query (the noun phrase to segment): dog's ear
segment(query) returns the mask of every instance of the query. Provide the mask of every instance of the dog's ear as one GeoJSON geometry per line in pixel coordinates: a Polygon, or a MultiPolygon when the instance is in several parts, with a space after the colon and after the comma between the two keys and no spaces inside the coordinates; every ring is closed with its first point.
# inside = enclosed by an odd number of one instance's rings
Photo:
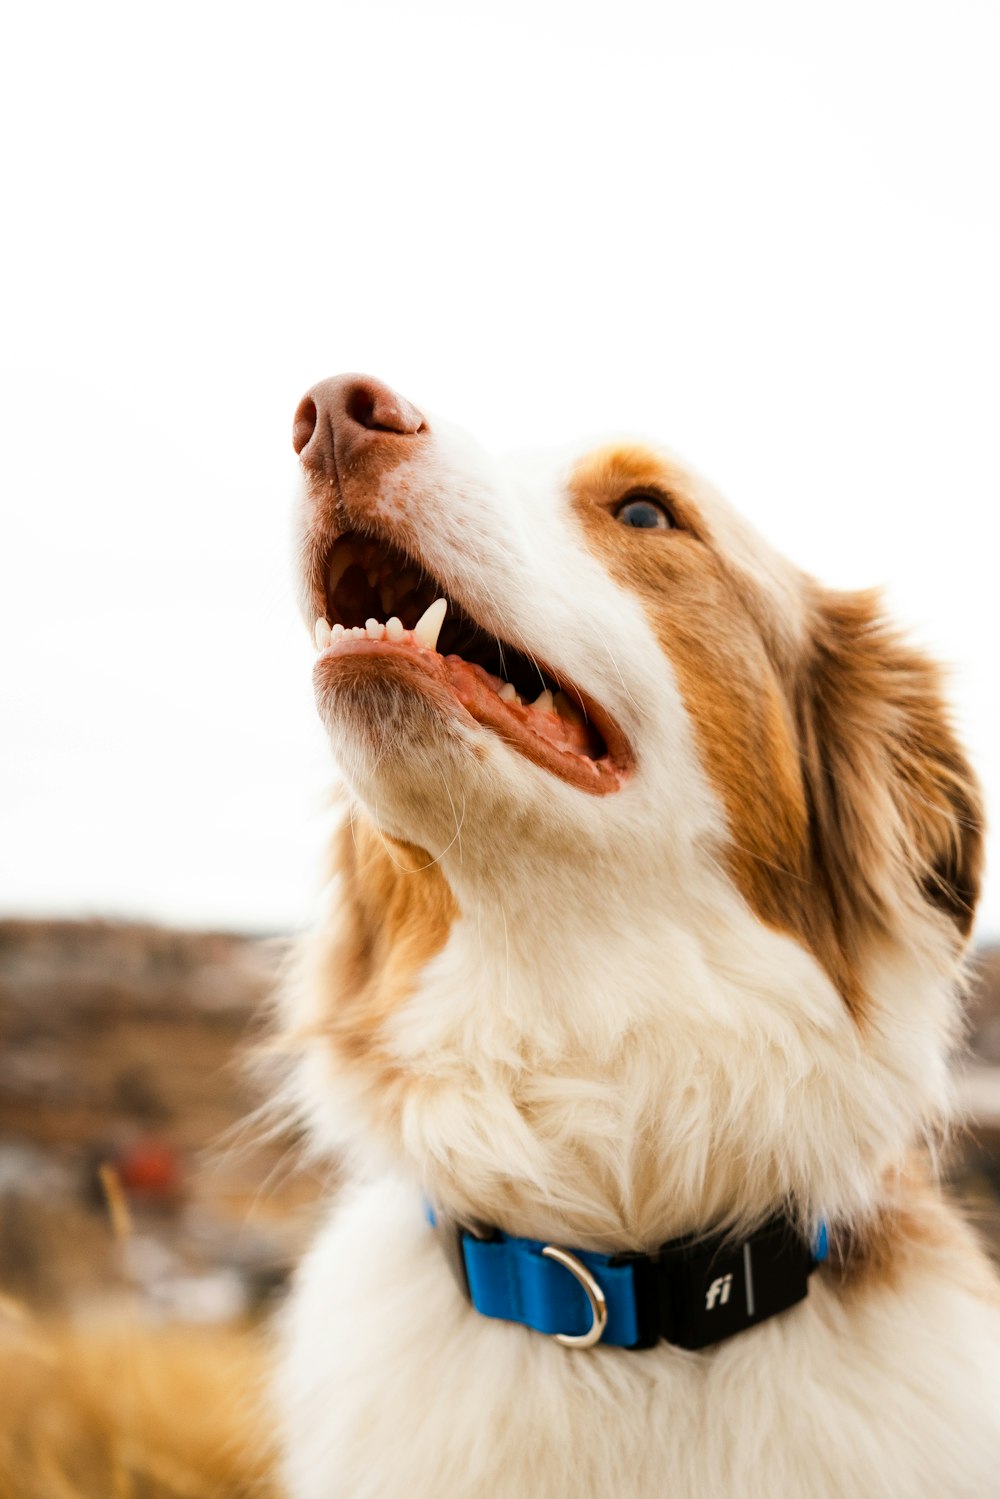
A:
{"type": "Polygon", "coordinates": [[[811,801],[815,862],[827,887],[840,935],[853,947],[864,931],[911,932],[913,912],[940,911],[952,924],[962,944],[970,933],[979,889],[982,857],[983,813],[979,786],[952,729],[941,693],[940,672],[930,661],[899,638],[883,621],[877,595],[818,593],[814,618],[813,647],[803,681],[799,715],[805,774],[811,801]]]}

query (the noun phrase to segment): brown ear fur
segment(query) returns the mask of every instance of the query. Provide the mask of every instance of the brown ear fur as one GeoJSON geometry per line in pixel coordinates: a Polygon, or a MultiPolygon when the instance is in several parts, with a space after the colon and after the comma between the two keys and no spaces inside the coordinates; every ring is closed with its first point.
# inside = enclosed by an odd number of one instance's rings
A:
{"type": "Polygon", "coordinates": [[[982,853],[983,813],[979,785],[954,735],[942,697],[939,669],[895,635],[881,617],[878,596],[867,593],[818,595],[811,658],[805,676],[799,714],[804,772],[811,804],[816,866],[824,879],[842,941],[855,952],[861,936],[877,931],[900,932],[900,919],[922,899],[952,920],[963,943],[969,935],[979,891],[982,853]]]}
{"type": "Polygon", "coordinates": [[[321,965],[320,990],[327,1002],[322,1021],[324,1032],[355,1059],[369,1056],[376,1049],[385,1022],[411,994],[421,968],[443,947],[458,910],[440,868],[425,851],[382,834],[365,814],[358,812],[338,830],[332,865],[341,878],[339,917],[321,936],[316,956],[321,965]]]}

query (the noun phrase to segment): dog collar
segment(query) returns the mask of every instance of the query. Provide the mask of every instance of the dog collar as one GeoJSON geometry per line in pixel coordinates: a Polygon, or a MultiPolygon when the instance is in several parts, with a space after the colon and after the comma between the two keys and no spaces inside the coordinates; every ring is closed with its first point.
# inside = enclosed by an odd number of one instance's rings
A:
{"type": "Polygon", "coordinates": [[[570,1249],[485,1228],[474,1232],[446,1216],[428,1209],[428,1218],[436,1230],[463,1296],[484,1316],[519,1323],[579,1349],[600,1343],[627,1349],[648,1349],[662,1340],[686,1349],[699,1349],[728,1338],[778,1314],[807,1297],[809,1275],[828,1254],[827,1226],[822,1223],[812,1244],[806,1243],[783,1215],[774,1217],[746,1238],[690,1236],[665,1243],[654,1255],[610,1254],[570,1249]]]}

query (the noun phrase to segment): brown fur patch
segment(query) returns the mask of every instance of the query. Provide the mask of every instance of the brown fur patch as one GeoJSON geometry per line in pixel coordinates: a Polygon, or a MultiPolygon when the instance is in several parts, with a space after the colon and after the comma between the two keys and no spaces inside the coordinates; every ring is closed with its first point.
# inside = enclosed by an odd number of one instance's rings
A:
{"type": "Polygon", "coordinates": [[[440,868],[424,850],[382,834],[360,811],[338,831],[333,852],[334,867],[341,877],[337,920],[319,934],[311,959],[311,982],[324,1004],[317,1029],[350,1059],[376,1064],[383,1073],[388,1066],[380,1043],[385,1023],[412,994],[421,970],[444,945],[458,913],[454,898],[440,868]]]}
{"type": "Polygon", "coordinates": [[[764,922],[797,936],[818,956],[850,1003],[858,1002],[851,973],[842,961],[828,912],[815,900],[808,798],[800,767],[795,721],[781,677],[757,620],[763,602],[752,612],[747,599],[748,582],[738,578],[709,540],[706,522],[683,489],[683,477],[640,448],[606,450],[587,462],[574,476],[573,499],[591,544],[599,553],[613,577],[641,599],[651,625],[673,665],[705,769],[723,801],[733,839],[728,856],[731,875],[749,905],[764,922]],[[682,530],[643,533],[622,526],[613,518],[613,508],[630,489],[647,485],[667,492],[682,530]]]}
{"type": "Polygon", "coordinates": [[[898,1288],[914,1272],[929,1274],[944,1283],[958,1284],[971,1294],[995,1305],[1000,1303],[1000,1286],[987,1256],[958,1207],[944,1196],[927,1158],[913,1156],[903,1169],[886,1176],[883,1198],[875,1214],[849,1230],[836,1230],[831,1234],[829,1258],[824,1269],[842,1293],[864,1295],[898,1288]]]}
{"type": "Polygon", "coordinates": [[[814,622],[811,641],[793,651],[777,602],[718,546],[682,472],[641,447],[602,449],[579,466],[571,482],[571,500],[591,545],[614,579],[638,597],[676,675],[706,772],[720,795],[732,837],[727,866],[738,889],[761,920],[798,938],[820,961],[856,1016],[864,1011],[860,956],[864,941],[878,930],[898,931],[899,912],[916,889],[952,917],[967,936],[978,883],[982,816],[975,782],[949,727],[933,667],[882,630],[870,596],[825,595],[803,578],[803,597],[814,622]],[[640,487],[664,493],[679,526],[673,531],[637,531],[617,523],[613,512],[625,495],[640,487]]]}
{"type": "Polygon", "coordinates": [[[799,684],[798,710],[803,758],[811,791],[814,823],[830,897],[843,927],[891,927],[900,905],[915,889],[949,917],[963,939],[970,933],[981,876],[984,815],[979,787],[949,723],[937,667],[895,635],[881,618],[876,594],[822,594],[817,594],[812,656],[799,684]]]}

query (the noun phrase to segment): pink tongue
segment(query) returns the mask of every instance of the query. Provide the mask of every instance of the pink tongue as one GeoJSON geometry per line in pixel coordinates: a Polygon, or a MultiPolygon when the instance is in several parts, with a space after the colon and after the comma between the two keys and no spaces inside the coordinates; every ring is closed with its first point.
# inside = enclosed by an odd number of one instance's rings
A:
{"type": "Polygon", "coordinates": [[[564,719],[554,712],[545,712],[520,705],[516,702],[503,702],[496,696],[503,681],[457,655],[450,655],[444,659],[452,684],[464,706],[478,719],[494,720],[501,712],[508,711],[521,722],[527,730],[545,739],[558,749],[581,755],[589,755],[590,743],[586,727],[564,719]]]}

